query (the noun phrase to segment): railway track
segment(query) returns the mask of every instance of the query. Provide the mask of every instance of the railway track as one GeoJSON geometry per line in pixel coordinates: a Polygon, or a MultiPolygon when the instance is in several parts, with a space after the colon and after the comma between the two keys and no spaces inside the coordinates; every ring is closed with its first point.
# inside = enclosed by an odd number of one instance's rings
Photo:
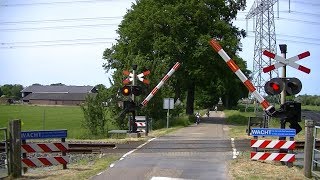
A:
{"type": "MultiPolygon", "coordinates": [[[[84,154],[89,153],[100,153],[104,150],[107,149],[111,149],[116,148],[116,144],[102,143],[68,143],[69,149],[67,152],[68,153],[80,153],[84,154]]],[[[5,152],[5,144],[4,142],[0,142],[0,152],[5,152]]],[[[61,151],[56,151],[59,152],[61,151]]]]}
{"type": "MultiPolygon", "coordinates": [[[[116,148],[116,144],[102,143],[68,143],[69,147],[69,151],[68,149],[67,153],[70,153],[88,154],[93,153],[100,153],[105,152],[106,149],[112,149],[116,148]]],[[[244,150],[250,150],[250,140],[243,140],[243,141],[240,146],[236,147],[244,150]]],[[[296,141],[295,147],[297,147],[294,149],[304,149],[304,141],[296,141]]],[[[5,151],[5,144],[2,142],[0,142],[0,153],[5,151]]],[[[317,141],[316,144],[316,148],[320,148],[320,141],[317,141]]],[[[124,149],[122,148],[120,147],[120,149],[124,149]]]]}

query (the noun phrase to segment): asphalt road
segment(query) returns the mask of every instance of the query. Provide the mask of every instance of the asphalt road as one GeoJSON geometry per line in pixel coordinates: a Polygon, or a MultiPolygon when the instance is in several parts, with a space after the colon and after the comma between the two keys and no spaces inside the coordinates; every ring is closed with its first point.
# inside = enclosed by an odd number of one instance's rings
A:
{"type": "Polygon", "coordinates": [[[113,164],[106,170],[100,173],[91,179],[98,180],[103,180],[107,179],[118,180],[139,180],[180,179],[199,179],[203,180],[222,179],[229,179],[227,172],[227,161],[233,158],[232,151],[231,140],[227,138],[227,134],[228,128],[225,123],[221,113],[210,112],[210,118],[202,118],[202,122],[198,125],[192,125],[165,136],[154,139],[129,152],[125,153],[121,159],[113,164]]]}

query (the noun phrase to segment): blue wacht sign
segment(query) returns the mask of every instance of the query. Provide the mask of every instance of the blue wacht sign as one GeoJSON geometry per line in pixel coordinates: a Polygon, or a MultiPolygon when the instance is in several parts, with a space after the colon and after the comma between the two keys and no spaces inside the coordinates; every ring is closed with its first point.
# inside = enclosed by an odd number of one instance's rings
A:
{"type": "Polygon", "coordinates": [[[22,131],[21,134],[21,138],[22,140],[31,139],[37,139],[54,138],[66,138],[67,136],[67,130],[42,130],[40,131],[22,131]]]}
{"type": "Polygon", "coordinates": [[[296,134],[296,130],[294,129],[287,129],[271,128],[252,128],[251,131],[251,135],[254,136],[272,136],[289,137],[294,137],[296,134]]]}

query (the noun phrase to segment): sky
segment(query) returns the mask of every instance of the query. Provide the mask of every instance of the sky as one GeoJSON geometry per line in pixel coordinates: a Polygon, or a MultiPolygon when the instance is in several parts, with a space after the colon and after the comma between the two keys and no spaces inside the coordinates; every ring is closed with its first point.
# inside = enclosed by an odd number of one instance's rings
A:
{"type": "MultiPolygon", "coordinates": [[[[134,0],[40,0],[5,0],[0,2],[0,86],[6,84],[20,84],[26,87],[35,83],[46,85],[54,83],[62,83],[68,85],[92,85],[103,84],[109,87],[110,73],[106,73],[102,67],[103,62],[102,55],[104,50],[111,47],[117,37],[116,31],[123,16],[130,7],[134,0]]],[[[279,7],[279,15],[275,12],[275,19],[277,44],[287,44],[288,48],[287,59],[305,51],[310,51],[311,56],[296,62],[311,69],[311,73],[307,74],[287,66],[287,77],[298,77],[304,86],[299,94],[320,95],[320,73],[317,69],[320,65],[320,36],[318,30],[320,26],[320,2],[313,0],[292,0],[289,7],[289,0],[280,0],[279,7]]],[[[247,0],[247,9],[237,15],[237,20],[233,22],[238,28],[248,30],[248,37],[242,40],[243,51],[238,54],[247,62],[248,69],[252,71],[253,66],[254,38],[253,20],[245,21],[245,16],[255,0],[247,0]]],[[[277,3],[273,9],[277,11],[277,3]]],[[[276,53],[280,55],[279,47],[276,53]]]]}

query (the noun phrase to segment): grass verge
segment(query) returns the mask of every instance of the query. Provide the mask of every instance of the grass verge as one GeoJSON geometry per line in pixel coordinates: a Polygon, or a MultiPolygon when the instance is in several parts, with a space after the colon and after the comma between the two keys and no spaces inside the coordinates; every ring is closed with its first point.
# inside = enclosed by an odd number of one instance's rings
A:
{"type": "Polygon", "coordinates": [[[231,179],[242,180],[260,180],[267,179],[296,180],[300,179],[298,180],[309,179],[303,176],[304,173],[302,168],[300,167],[295,166],[291,168],[287,168],[289,167],[283,165],[282,166],[280,162],[264,161],[266,162],[258,161],[254,161],[250,160],[250,153],[248,152],[243,152],[245,153],[240,153],[240,155],[235,159],[229,162],[229,175],[231,179]]]}

